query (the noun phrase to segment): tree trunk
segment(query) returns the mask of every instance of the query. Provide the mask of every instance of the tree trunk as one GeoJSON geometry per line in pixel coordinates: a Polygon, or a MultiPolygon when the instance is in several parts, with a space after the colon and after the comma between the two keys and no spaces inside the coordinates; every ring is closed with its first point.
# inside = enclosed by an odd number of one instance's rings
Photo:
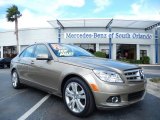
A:
{"type": "Polygon", "coordinates": [[[15,32],[16,36],[17,48],[17,53],[18,55],[20,51],[19,50],[19,45],[18,32],[18,18],[16,18],[15,21],[15,32]]]}

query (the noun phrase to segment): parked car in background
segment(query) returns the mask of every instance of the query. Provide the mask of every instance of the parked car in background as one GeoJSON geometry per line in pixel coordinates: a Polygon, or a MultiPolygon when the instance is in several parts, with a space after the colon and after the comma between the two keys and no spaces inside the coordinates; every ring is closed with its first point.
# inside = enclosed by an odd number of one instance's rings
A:
{"type": "Polygon", "coordinates": [[[87,51],[77,46],[64,44],[58,44],[46,43],[42,44],[38,43],[30,46],[25,49],[11,61],[11,76],[12,84],[15,89],[20,88],[22,84],[26,84],[33,87],[39,88],[48,92],[56,95],[62,97],[67,108],[74,115],[82,117],[87,116],[93,112],[95,108],[104,109],[110,108],[111,109],[127,106],[131,104],[136,103],[143,100],[145,94],[146,82],[142,69],[139,66],[135,65],[108,59],[96,57],[87,51]]]}
{"type": "Polygon", "coordinates": [[[5,68],[6,67],[10,68],[10,65],[12,58],[0,58],[0,68],[5,68]]]}

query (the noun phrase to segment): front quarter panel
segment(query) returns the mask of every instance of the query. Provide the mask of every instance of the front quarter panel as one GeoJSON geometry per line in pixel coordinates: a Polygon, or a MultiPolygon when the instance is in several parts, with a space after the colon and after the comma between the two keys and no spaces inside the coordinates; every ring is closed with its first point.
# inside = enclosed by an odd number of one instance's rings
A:
{"type": "MultiPolygon", "coordinates": [[[[58,89],[58,94],[61,94],[61,86],[63,81],[67,76],[72,75],[78,76],[82,78],[84,81],[85,79],[85,81],[89,86],[89,81],[87,81],[86,76],[90,77],[88,75],[92,73],[92,70],[91,69],[87,69],[79,66],[76,66],[64,63],[59,63],[64,67],[61,68],[62,70],[59,80],[58,89]]],[[[91,78],[90,81],[95,82],[94,79],[91,78]]]]}

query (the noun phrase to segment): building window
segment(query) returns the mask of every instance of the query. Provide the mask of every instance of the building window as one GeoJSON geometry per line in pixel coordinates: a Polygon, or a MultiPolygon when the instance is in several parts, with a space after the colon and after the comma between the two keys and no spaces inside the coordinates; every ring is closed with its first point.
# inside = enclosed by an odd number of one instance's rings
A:
{"type": "Polygon", "coordinates": [[[17,51],[16,46],[4,46],[3,49],[3,57],[5,58],[9,58],[7,57],[11,58],[15,57],[17,55],[17,51]]]}
{"type": "Polygon", "coordinates": [[[125,59],[132,60],[136,60],[136,44],[117,44],[116,49],[117,49],[117,53],[116,58],[119,59],[125,59]]]}
{"type": "Polygon", "coordinates": [[[147,50],[140,50],[140,57],[148,56],[147,55],[147,50]]]}

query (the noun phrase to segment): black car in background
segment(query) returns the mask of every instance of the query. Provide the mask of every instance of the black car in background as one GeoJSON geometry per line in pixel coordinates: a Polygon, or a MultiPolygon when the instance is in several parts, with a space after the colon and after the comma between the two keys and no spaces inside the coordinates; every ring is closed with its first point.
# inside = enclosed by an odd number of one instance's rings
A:
{"type": "Polygon", "coordinates": [[[9,67],[10,69],[10,65],[12,58],[0,58],[0,68],[2,68],[9,67]]]}

